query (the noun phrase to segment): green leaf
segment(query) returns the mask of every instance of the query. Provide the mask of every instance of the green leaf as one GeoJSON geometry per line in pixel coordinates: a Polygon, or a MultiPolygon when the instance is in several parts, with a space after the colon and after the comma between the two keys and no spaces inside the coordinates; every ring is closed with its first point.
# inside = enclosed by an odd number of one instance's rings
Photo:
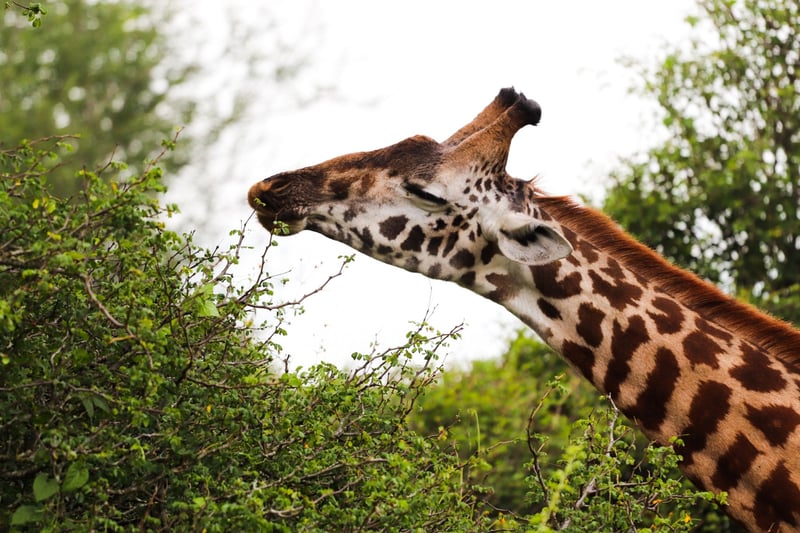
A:
{"type": "Polygon", "coordinates": [[[203,299],[198,302],[198,315],[201,317],[219,317],[220,315],[218,310],[214,301],[209,299],[203,299]]]}
{"type": "Polygon", "coordinates": [[[37,505],[22,505],[16,509],[11,518],[11,525],[23,525],[34,522],[40,521],[43,517],[43,509],[37,505]]]}
{"type": "Polygon", "coordinates": [[[85,465],[76,462],[71,464],[66,471],[62,487],[63,492],[68,492],[76,490],[86,484],[89,478],[89,470],[85,465]]]}
{"type": "Polygon", "coordinates": [[[94,418],[94,406],[91,397],[85,396],[81,396],[80,399],[86,411],[89,416],[90,420],[94,418]]]}
{"type": "Polygon", "coordinates": [[[106,400],[101,396],[93,396],[93,404],[98,408],[107,414],[111,412],[111,410],[106,400]]]}
{"type": "Polygon", "coordinates": [[[49,498],[58,492],[59,488],[58,482],[54,479],[50,479],[47,473],[41,473],[36,476],[33,485],[33,491],[34,497],[37,502],[40,502],[49,498]]]}
{"type": "Polygon", "coordinates": [[[199,288],[197,292],[197,307],[198,311],[197,312],[200,317],[219,317],[220,315],[215,302],[214,287],[212,284],[206,284],[199,288]]]}

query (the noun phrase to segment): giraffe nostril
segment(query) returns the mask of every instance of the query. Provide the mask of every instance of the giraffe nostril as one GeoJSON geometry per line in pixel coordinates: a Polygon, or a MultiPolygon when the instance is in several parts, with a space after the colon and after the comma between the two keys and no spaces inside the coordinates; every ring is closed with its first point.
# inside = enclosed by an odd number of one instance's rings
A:
{"type": "Polygon", "coordinates": [[[287,180],[282,180],[273,178],[269,178],[263,182],[265,186],[265,192],[267,191],[271,194],[280,194],[287,190],[291,184],[291,182],[287,180]]]}
{"type": "Polygon", "coordinates": [[[292,182],[284,179],[277,178],[274,176],[258,182],[251,187],[248,194],[248,201],[251,207],[257,210],[275,212],[282,202],[278,199],[287,192],[292,182]]]}

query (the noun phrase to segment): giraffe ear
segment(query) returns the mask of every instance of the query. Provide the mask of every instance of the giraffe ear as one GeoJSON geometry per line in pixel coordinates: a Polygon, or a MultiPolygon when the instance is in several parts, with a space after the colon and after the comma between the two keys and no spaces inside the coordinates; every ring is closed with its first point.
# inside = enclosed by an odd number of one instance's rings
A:
{"type": "Polygon", "coordinates": [[[572,246],[560,232],[545,222],[528,217],[517,216],[509,217],[500,229],[497,243],[500,250],[507,258],[520,263],[531,265],[541,265],[562,259],[572,253],[572,246]]]}

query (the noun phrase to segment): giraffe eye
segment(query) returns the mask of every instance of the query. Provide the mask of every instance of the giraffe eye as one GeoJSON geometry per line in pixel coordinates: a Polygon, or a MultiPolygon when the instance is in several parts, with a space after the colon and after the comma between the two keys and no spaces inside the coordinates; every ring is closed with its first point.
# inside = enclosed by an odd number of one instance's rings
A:
{"type": "Polygon", "coordinates": [[[422,208],[429,211],[438,211],[444,209],[447,205],[447,200],[428,192],[416,185],[408,183],[403,186],[405,190],[412,195],[412,201],[416,200],[415,203],[422,208]]]}

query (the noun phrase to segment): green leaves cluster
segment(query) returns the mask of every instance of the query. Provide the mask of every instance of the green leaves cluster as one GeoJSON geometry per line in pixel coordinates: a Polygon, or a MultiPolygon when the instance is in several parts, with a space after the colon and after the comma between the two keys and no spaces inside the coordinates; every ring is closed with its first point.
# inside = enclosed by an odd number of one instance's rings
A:
{"type": "Polygon", "coordinates": [[[630,231],[673,260],[794,322],[800,321],[800,274],[795,266],[800,259],[800,80],[800,8],[795,0],[699,0],[700,14],[687,21],[696,27],[696,36],[686,48],[668,49],[654,69],[635,64],[642,76],[641,93],[657,100],[668,139],[644,154],[628,159],[614,177],[604,207],[608,213],[630,231]]]}
{"type": "Polygon", "coordinates": [[[43,4],[37,2],[26,5],[21,4],[15,1],[6,1],[3,7],[7,10],[13,7],[19,9],[21,14],[26,17],[31,24],[32,27],[37,28],[41,26],[43,16],[47,14],[47,10],[41,5],[43,4]]]}
{"type": "Polygon", "coordinates": [[[689,485],[677,468],[679,458],[670,446],[662,447],[648,442],[623,418],[610,401],[598,399],[596,391],[570,371],[560,357],[542,343],[520,334],[501,361],[475,361],[470,368],[445,370],[439,382],[419,401],[420,408],[412,414],[411,423],[417,431],[436,435],[443,450],[452,449],[461,461],[464,478],[482,494],[482,511],[499,530],[528,531],[730,531],[730,524],[717,507],[722,501],[689,485]]]}
{"type": "MultiPolygon", "coordinates": [[[[176,88],[188,80],[195,68],[169,59],[170,49],[163,26],[166,22],[163,14],[139,2],[87,2],[83,0],[54,0],[46,4],[52,20],[40,31],[31,31],[24,18],[42,14],[41,6],[30,5],[25,12],[9,11],[0,39],[0,49],[4,50],[0,67],[0,78],[6,80],[0,100],[0,142],[15,142],[20,139],[34,139],[53,134],[71,134],[68,142],[76,148],[75,155],[61,163],[69,166],[69,171],[51,175],[56,192],[64,196],[77,193],[81,184],[72,178],[73,173],[83,168],[93,169],[115,158],[131,162],[133,172],[141,171],[141,162],[156,155],[160,139],[171,136],[176,124],[184,126],[192,117],[194,104],[176,96],[176,88]]],[[[185,159],[174,157],[167,163],[172,168],[184,163],[185,159]]]]}
{"type": "Polygon", "coordinates": [[[57,137],[0,151],[0,307],[0,530],[81,530],[312,531],[386,529],[411,530],[469,530],[484,519],[473,515],[477,493],[461,480],[457,458],[408,428],[406,418],[420,394],[437,376],[434,351],[446,338],[421,327],[410,335],[407,347],[358,357],[350,372],[323,364],[302,371],[278,370],[283,314],[291,307],[272,300],[272,279],[262,270],[243,286],[232,274],[243,250],[243,229],[232,232],[236,240],[228,250],[210,250],[195,246],[190,238],[165,230],[163,220],[177,208],[160,205],[161,171],[153,162],[131,180],[113,179],[122,165],[110,164],[97,173],[81,172],[82,192],[67,202],[48,193],[49,174],[58,170],[54,154],[68,145],[68,139],[57,137]],[[267,314],[263,323],[253,324],[253,308],[267,314]],[[409,364],[414,355],[424,355],[422,368],[409,364]]]}

